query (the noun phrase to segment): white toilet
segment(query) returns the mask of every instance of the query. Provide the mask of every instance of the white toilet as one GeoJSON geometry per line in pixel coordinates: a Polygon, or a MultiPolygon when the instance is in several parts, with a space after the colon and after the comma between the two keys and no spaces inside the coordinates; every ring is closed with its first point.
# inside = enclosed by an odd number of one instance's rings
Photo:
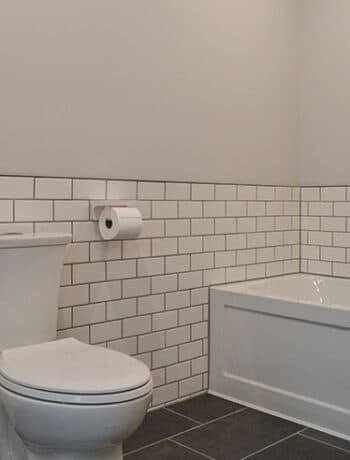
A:
{"type": "Polygon", "coordinates": [[[48,234],[0,235],[0,460],[122,460],[122,441],[132,434],[143,420],[152,395],[152,381],[149,369],[141,362],[122,353],[95,346],[84,344],[74,339],[55,340],[57,319],[59,282],[65,248],[70,239],[70,235],[48,234]]]}

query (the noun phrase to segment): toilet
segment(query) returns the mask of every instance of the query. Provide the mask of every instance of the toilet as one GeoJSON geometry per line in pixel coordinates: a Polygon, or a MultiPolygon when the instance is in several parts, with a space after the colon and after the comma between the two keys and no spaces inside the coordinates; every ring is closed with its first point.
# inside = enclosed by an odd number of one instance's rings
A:
{"type": "Polygon", "coordinates": [[[152,394],[152,381],[150,371],[145,364],[123,353],[96,346],[89,345],[72,338],[56,340],[59,283],[65,248],[70,240],[70,235],[36,233],[0,235],[0,441],[0,460],[122,460],[122,442],[134,432],[141,423],[146,413],[152,394]]]}

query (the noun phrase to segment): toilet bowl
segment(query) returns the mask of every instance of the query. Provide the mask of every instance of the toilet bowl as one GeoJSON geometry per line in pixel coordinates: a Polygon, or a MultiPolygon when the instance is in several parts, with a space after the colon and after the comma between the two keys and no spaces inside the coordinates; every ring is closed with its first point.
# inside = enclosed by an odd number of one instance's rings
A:
{"type": "Polygon", "coordinates": [[[2,443],[0,450],[1,460],[122,460],[122,441],[135,431],[144,418],[152,394],[152,382],[149,369],[141,362],[124,354],[95,346],[86,345],[74,339],[65,339],[56,341],[6,350],[0,355],[0,436],[2,443]]]}

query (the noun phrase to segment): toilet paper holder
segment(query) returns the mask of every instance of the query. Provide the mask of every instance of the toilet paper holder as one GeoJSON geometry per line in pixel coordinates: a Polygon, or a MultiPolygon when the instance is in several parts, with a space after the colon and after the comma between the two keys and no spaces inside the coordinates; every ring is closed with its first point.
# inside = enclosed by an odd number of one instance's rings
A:
{"type": "Polygon", "coordinates": [[[96,200],[90,202],[90,213],[92,220],[98,221],[97,220],[99,219],[100,215],[102,212],[106,207],[122,207],[139,208],[137,200],[96,200]]]}

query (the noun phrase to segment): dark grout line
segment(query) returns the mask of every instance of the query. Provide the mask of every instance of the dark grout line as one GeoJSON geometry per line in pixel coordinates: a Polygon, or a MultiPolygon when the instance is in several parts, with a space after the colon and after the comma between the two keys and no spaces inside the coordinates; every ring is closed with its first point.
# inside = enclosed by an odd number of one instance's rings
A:
{"type": "Polygon", "coordinates": [[[314,437],[307,434],[304,434],[304,432],[300,432],[302,433],[298,433],[298,435],[305,438],[306,439],[314,441],[324,445],[341,451],[346,453],[350,454],[350,449],[346,449],[328,442],[320,440],[320,439],[314,437]]]}
{"type": "Polygon", "coordinates": [[[197,420],[180,413],[174,410],[169,408],[170,407],[164,407],[164,411],[165,410],[170,413],[174,415],[180,416],[181,417],[185,419],[195,423],[199,425],[203,425],[201,424],[203,423],[197,420]]]}
{"type": "MultiPolygon", "coordinates": [[[[164,441],[171,441],[174,439],[173,438],[200,428],[207,425],[225,418],[239,413],[248,410],[247,406],[242,408],[243,409],[239,409],[223,416],[214,419],[208,422],[203,423],[195,426],[186,430],[179,432],[167,437],[161,439],[155,442],[125,453],[124,456],[131,455],[129,454],[135,453],[147,448],[152,447],[159,444],[164,441]]],[[[163,409],[159,409],[159,410],[163,410],[166,408],[161,408],[163,409]]],[[[176,414],[179,415],[181,414],[176,414]]]]}
{"type": "Polygon", "coordinates": [[[180,446],[185,449],[197,454],[206,459],[211,460],[216,460],[215,458],[207,455],[201,452],[183,444],[179,442],[172,439],[171,438],[170,442],[179,446],[180,446]]]}
{"type": "Polygon", "coordinates": [[[240,460],[243,460],[254,459],[254,455],[255,456],[271,448],[299,435],[301,433],[307,429],[306,427],[305,427],[300,430],[277,441],[269,445],[262,448],[257,451],[250,454],[246,456],[241,458],[240,460]]]}

